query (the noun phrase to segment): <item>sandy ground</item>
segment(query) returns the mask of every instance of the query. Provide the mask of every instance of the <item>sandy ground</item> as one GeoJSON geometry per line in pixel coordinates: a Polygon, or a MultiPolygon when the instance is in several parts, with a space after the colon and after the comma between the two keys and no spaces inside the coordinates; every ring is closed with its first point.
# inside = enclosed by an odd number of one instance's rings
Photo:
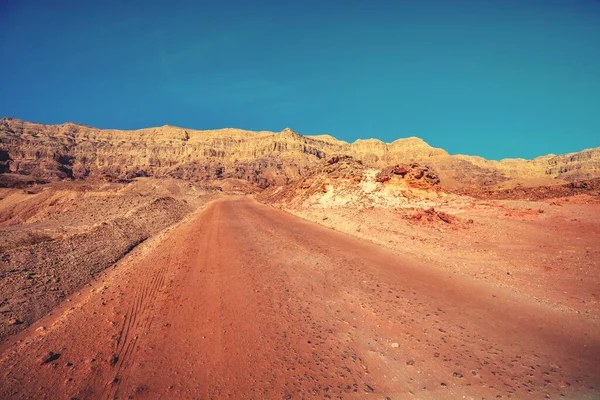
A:
{"type": "Polygon", "coordinates": [[[597,322],[600,318],[600,224],[600,202],[597,198],[584,195],[539,201],[515,200],[479,200],[467,197],[452,195],[421,206],[408,204],[400,208],[388,207],[337,207],[329,205],[313,206],[309,205],[278,206],[298,216],[391,249],[411,259],[450,274],[485,281],[564,312],[580,314],[597,322]],[[436,217],[414,219],[430,206],[453,217],[450,224],[436,217]]]}
{"type": "Polygon", "coordinates": [[[568,313],[488,282],[434,268],[393,251],[301,219],[243,197],[232,197],[212,202],[208,208],[164,235],[144,243],[82,293],[68,298],[58,309],[3,345],[0,360],[0,398],[276,398],[388,398],[392,399],[503,398],[598,398],[600,381],[600,325],[584,314],[568,313]]]}

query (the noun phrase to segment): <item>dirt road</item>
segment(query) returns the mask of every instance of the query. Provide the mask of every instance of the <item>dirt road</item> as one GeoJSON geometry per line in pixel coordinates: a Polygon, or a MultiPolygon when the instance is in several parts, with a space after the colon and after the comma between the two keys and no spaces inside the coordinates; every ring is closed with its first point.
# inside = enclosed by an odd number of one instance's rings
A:
{"type": "Polygon", "coordinates": [[[562,314],[482,283],[430,270],[426,266],[410,264],[401,254],[307,222],[244,197],[232,197],[212,203],[205,211],[168,233],[160,243],[135,252],[93,286],[67,301],[63,306],[0,349],[0,398],[121,398],[216,398],[392,398],[523,398],[566,397],[593,398],[600,396],[600,326],[582,317],[562,314]]]}

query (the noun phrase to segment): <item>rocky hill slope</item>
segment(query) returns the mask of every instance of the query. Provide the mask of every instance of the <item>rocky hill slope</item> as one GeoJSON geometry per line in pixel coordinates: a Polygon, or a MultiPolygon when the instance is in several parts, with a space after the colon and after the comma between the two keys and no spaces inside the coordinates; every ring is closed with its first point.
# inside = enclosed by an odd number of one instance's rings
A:
{"type": "Polygon", "coordinates": [[[129,131],[117,130],[104,130],[76,124],[46,125],[4,117],[0,122],[0,173],[13,173],[31,176],[38,181],[71,178],[102,178],[112,180],[129,179],[140,176],[174,177],[198,181],[229,178],[241,179],[263,187],[286,184],[302,176],[320,161],[334,155],[349,155],[367,165],[379,168],[400,163],[417,162],[428,165],[437,171],[444,187],[462,187],[470,185],[511,187],[518,183],[527,185],[552,184],[600,177],[600,147],[560,156],[549,155],[531,160],[515,159],[492,161],[477,157],[448,154],[445,150],[432,147],[419,138],[404,138],[388,144],[376,139],[360,140],[350,144],[327,135],[303,136],[289,129],[277,133],[265,131],[256,132],[237,129],[196,130],[167,126],[129,131]]]}

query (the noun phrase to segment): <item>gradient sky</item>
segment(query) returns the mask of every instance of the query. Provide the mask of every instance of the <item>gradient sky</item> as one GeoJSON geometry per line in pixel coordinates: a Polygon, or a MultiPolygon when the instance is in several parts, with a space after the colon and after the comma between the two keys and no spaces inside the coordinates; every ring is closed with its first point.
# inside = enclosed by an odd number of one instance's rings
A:
{"type": "Polygon", "coordinates": [[[40,1],[0,0],[0,115],[47,123],[75,122],[105,128],[132,129],[166,124],[201,129],[227,127],[279,131],[288,126],[302,134],[328,133],[346,141],[373,136],[387,142],[415,135],[450,152],[478,155],[493,159],[563,153],[600,146],[600,1],[530,0],[298,1],[85,1],[40,1]]]}

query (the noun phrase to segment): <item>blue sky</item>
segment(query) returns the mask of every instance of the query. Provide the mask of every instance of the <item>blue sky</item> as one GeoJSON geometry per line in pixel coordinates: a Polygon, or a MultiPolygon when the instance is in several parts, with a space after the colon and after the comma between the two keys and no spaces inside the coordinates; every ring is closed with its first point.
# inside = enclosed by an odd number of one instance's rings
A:
{"type": "Polygon", "coordinates": [[[47,123],[75,122],[105,128],[131,129],[167,124],[200,129],[227,127],[279,131],[288,126],[303,134],[328,133],[347,141],[373,136],[387,142],[403,137],[417,136],[452,153],[474,154],[493,159],[571,152],[600,145],[600,1],[549,1],[519,0],[311,1],[102,1],[34,1],[0,0],[0,46],[3,56],[0,65],[0,115],[47,123]]]}

